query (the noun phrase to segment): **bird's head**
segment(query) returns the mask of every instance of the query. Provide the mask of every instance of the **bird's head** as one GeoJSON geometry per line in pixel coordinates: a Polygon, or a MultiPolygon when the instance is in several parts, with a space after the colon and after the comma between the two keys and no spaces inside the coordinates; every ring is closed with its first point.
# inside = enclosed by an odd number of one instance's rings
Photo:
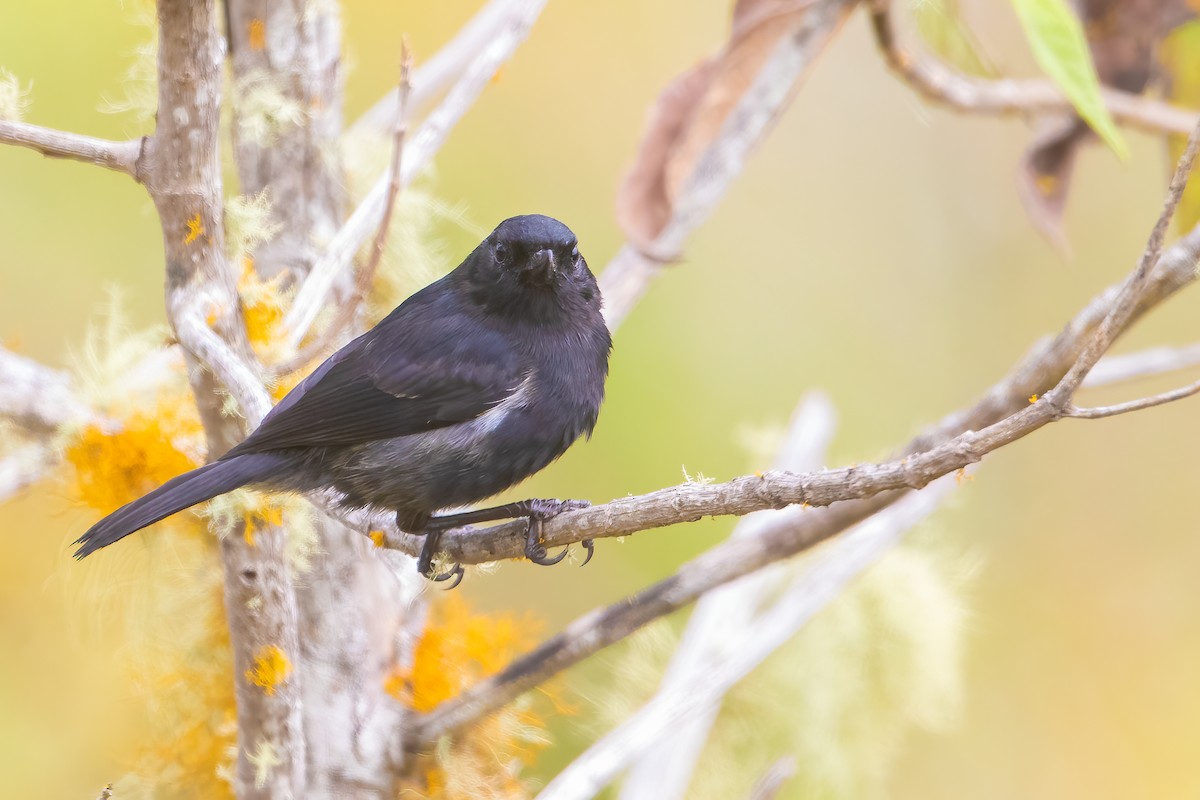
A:
{"type": "Polygon", "coordinates": [[[550,217],[539,215],[524,215],[505,220],[486,238],[464,264],[472,295],[480,303],[494,310],[529,317],[531,321],[576,313],[586,308],[598,310],[600,299],[596,281],[579,250],[575,235],[566,225],[550,217]]]}

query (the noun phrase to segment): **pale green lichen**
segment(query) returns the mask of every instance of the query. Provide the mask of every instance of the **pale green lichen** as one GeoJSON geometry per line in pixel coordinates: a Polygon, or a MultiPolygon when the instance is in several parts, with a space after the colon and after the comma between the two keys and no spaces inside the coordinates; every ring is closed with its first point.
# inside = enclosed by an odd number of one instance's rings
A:
{"type": "Polygon", "coordinates": [[[106,96],[98,108],[102,113],[117,114],[130,113],[139,121],[146,122],[153,120],[158,107],[157,88],[157,24],[152,6],[138,6],[131,15],[131,24],[146,30],[146,39],[134,49],[133,58],[120,83],[120,95],[114,98],[106,96]]]}
{"type": "MultiPolygon", "coordinates": [[[[137,377],[147,369],[148,359],[161,350],[168,337],[165,327],[160,325],[137,331],[130,325],[123,309],[123,300],[119,288],[110,287],[100,312],[87,326],[81,344],[68,350],[67,363],[73,375],[75,391],[85,404],[121,416],[142,402],[142,393],[130,389],[157,387],[159,380],[138,381],[137,377]]],[[[162,356],[161,364],[171,363],[169,356],[162,356]]],[[[161,370],[152,377],[161,376],[161,370]]]]}
{"type": "Polygon", "coordinates": [[[263,71],[254,71],[243,76],[235,85],[233,95],[238,112],[237,117],[238,134],[245,140],[264,148],[272,146],[284,130],[303,124],[307,112],[298,101],[286,95],[278,79],[263,71]]]}
{"type": "MultiPolygon", "coordinates": [[[[947,558],[928,546],[904,545],[882,559],[727,695],[695,771],[688,797],[702,799],[747,796],[756,780],[781,756],[792,755],[801,767],[779,795],[786,798],[876,798],[885,796],[886,783],[907,736],[916,729],[943,729],[953,724],[961,707],[964,609],[962,598],[970,578],[960,559],[947,558]]],[[[669,624],[659,624],[636,636],[612,673],[620,677],[616,692],[606,697],[602,723],[607,729],[637,708],[655,688],[679,637],[669,624]]]]}
{"type": "Polygon", "coordinates": [[[28,98],[31,86],[22,87],[18,78],[5,68],[0,67],[0,120],[18,122],[22,120],[29,103],[28,98]]]}
{"type": "Polygon", "coordinates": [[[239,263],[251,254],[258,245],[268,241],[278,234],[282,227],[280,223],[272,220],[272,200],[269,189],[265,189],[255,195],[240,195],[230,198],[226,203],[224,221],[227,253],[235,263],[239,263]]]}

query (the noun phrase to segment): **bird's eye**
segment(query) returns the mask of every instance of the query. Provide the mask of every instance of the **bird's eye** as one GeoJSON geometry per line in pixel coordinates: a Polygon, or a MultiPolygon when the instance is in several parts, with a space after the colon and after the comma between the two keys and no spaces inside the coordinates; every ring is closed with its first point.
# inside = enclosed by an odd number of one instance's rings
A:
{"type": "Polygon", "coordinates": [[[578,259],[580,255],[578,245],[574,245],[572,249],[571,254],[571,258],[573,261],[578,259]]]}
{"type": "Polygon", "coordinates": [[[493,249],[494,258],[500,265],[508,265],[511,260],[511,253],[509,248],[503,243],[497,243],[493,249]]]}

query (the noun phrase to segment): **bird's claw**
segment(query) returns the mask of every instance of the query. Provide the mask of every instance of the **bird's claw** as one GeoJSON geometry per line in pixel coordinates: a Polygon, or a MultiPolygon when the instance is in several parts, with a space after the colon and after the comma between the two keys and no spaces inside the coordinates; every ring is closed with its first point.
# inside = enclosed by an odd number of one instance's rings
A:
{"type": "Polygon", "coordinates": [[[594,541],[591,539],[583,539],[580,543],[582,547],[586,550],[587,555],[580,565],[581,567],[587,565],[593,557],[595,548],[594,547],[594,541]]]}
{"type": "Polygon", "coordinates": [[[455,563],[449,571],[435,575],[427,574],[426,577],[433,582],[442,582],[453,579],[453,581],[450,585],[445,587],[446,592],[455,588],[463,581],[465,573],[463,566],[459,563],[455,563]]]}
{"type": "Polygon", "coordinates": [[[551,566],[559,564],[566,556],[570,547],[565,547],[557,556],[549,557],[548,552],[543,545],[539,544],[532,548],[526,548],[525,554],[530,561],[541,566],[551,566]]]}
{"type": "MultiPolygon", "coordinates": [[[[548,551],[541,542],[543,522],[562,513],[589,507],[591,503],[585,500],[568,500],[543,499],[532,501],[529,511],[529,522],[525,550],[526,558],[537,565],[552,566],[558,564],[568,555],[569,546],[565,547],[558,555],[552,558],[548,556],[548,551]]],[[[590,560],[595,549],[590,539],[581,542],[588,552],[584,565],[590,560]]]]}

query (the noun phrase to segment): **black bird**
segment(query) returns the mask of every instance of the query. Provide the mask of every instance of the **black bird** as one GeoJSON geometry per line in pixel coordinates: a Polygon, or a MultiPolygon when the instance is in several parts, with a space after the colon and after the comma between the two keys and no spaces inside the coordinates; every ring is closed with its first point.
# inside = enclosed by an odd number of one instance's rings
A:
{"type": "Polygon", "coordinates": [[[417,567],[432,580],[462,579],[461,565],[439,576],[431,573],[441,531],[472,522],[528,517],[526,556],[538,564],[557,564],[566,552],[550,559],[539,541],[542,520],[583,504],[573,501],[531,500],[463,513],[434,516],[437,510],[475,503],[508,488],[547,466],[595,425],[603,397],[612,340],[601,314],[601,293],[569,227],[550,217],[528,214],[503,221],[454,271],[409,297],[375,327],[337,351],[281,400],[246,439],[215,461],[178,477],[100,520],[77,541],[79,559],[169,515],[242,486],[302,492],[333,488],[344,507],[394,510],[399,529],[427,536],[417,567]]]}

